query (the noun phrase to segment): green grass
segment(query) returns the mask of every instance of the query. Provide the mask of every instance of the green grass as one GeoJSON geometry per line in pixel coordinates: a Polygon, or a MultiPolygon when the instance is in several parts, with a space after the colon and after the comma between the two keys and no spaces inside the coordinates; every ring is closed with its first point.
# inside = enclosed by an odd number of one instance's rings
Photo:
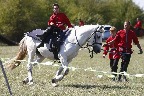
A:
{"type": "MultiPolygon", "coordinates": [[[[81,51],[80,49],[78,56],[75,58],[73,60],[69,65],[69,67],[72,67],[81,68],[74,71],[70,70],[69,74],[60,82],[58,87],[52,87],[51,84],[51,80],[55,74],[55,71],[56,73],[58,67],[42,65],[34,66],[33,71],[33,73],[34,85],[24,85],[22,84],[22,80],[27,76],[26,63],[26,62],[22,63],[19,67],[12,71],[7,71],[6,69],[7,77],[8,77],[12,92],[14,96],[143,96],[144,90],[144,77],[139,77],[139,78],[134,76],[129,78],[129,82],[117,82],[111,81],[111,79],[105,74],[97,71],[101,71],[110,72],[109,64],[109,60],[108,57],[104,59],[103,57],[102,59],[102,52],[99,54],[95,54],[93,59],[90,59],[88,51],[89,50],[83,49],[81,51]],[[91,68],[95,70],[96,70],[96,72],[83,70],[88,68],[91,68]],[[103,76],[102,78],[98,78],[98,74],[103,76]]],[[[133,46],[134,51],[132,55],[131,61],[128,68],[128,73],[131,74],[144,74],[144,54],[136,54],[139,52],[137,47],[133,46]]],[[[18,46],[0,46],[0,58],[13,58],[18,51],[18,46]]],[[[0,72],[0,83],[1,81],[0,88],[0,96],[9,96],[9,93],[2,72],[0,72]]],[[[144,39],[139,39],[143,49],[144,43],[144,39]]],[[[44,62],[48,61],[48,59],[46,59],[42,62],[44,62]]],[[[119,67],[120,69],[120,64],[121,60],[119,63],[119,67]]]]}

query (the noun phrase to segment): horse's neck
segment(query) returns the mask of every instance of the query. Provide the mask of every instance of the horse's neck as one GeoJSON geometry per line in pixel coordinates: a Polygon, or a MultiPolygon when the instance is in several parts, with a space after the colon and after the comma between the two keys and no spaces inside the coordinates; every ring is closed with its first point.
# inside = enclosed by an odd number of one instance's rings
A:
{"type": "Polygon", "coordinates": [[[85,44],[90,37],[93,31],[93,28],[85,27],[81,27],[80,31],[79,29],[78,32],[75,33],[79,35],[77,35],[78,39],[77,37],[79,44],[80,42],[81,46],[85,44]]]}

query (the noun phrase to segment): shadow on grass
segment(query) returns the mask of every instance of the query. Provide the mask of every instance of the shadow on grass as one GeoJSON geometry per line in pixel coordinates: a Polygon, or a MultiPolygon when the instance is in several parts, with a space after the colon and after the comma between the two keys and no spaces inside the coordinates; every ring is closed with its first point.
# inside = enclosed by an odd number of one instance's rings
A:
{"type": "Polygon", "coordinates": [[[95,88],[108,89],[130,89],[130,87],[129,86],[115,85],[86,85],[76,84],[73,84],[69,85],[62,85],[65,87],[72,87],[84,89],[90,89],[95,88]]]}

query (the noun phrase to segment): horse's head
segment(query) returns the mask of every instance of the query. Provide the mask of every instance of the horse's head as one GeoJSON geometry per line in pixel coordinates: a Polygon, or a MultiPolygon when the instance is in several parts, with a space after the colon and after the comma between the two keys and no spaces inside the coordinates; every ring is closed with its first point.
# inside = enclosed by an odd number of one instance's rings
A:
{"type": "Polygon", "coordinates": [[[96,53],[100,53],[101,52],[102,42],[102,28],[104,27],[99,25],[92,34],[92,36],[89,41],[89,44],[91,44],[93,48],[93,51],[96,53]]]}

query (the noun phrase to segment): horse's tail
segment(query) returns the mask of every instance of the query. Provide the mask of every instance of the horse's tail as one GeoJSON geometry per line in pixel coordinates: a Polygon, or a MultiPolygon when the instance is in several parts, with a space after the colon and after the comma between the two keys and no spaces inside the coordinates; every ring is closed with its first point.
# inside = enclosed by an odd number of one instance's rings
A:
{"type": "Polygon", "coordinates": [[[16,56],[17,57],[15,57],[8,62],[7,61],[6,68],[11,70],[15,68],[20,65],[21,61],[19,60],[22,60],[26,57],[27,53],[26,39],[26,37],[25,37],[20,41],[19,46],[19,51],[16,56]]]}

